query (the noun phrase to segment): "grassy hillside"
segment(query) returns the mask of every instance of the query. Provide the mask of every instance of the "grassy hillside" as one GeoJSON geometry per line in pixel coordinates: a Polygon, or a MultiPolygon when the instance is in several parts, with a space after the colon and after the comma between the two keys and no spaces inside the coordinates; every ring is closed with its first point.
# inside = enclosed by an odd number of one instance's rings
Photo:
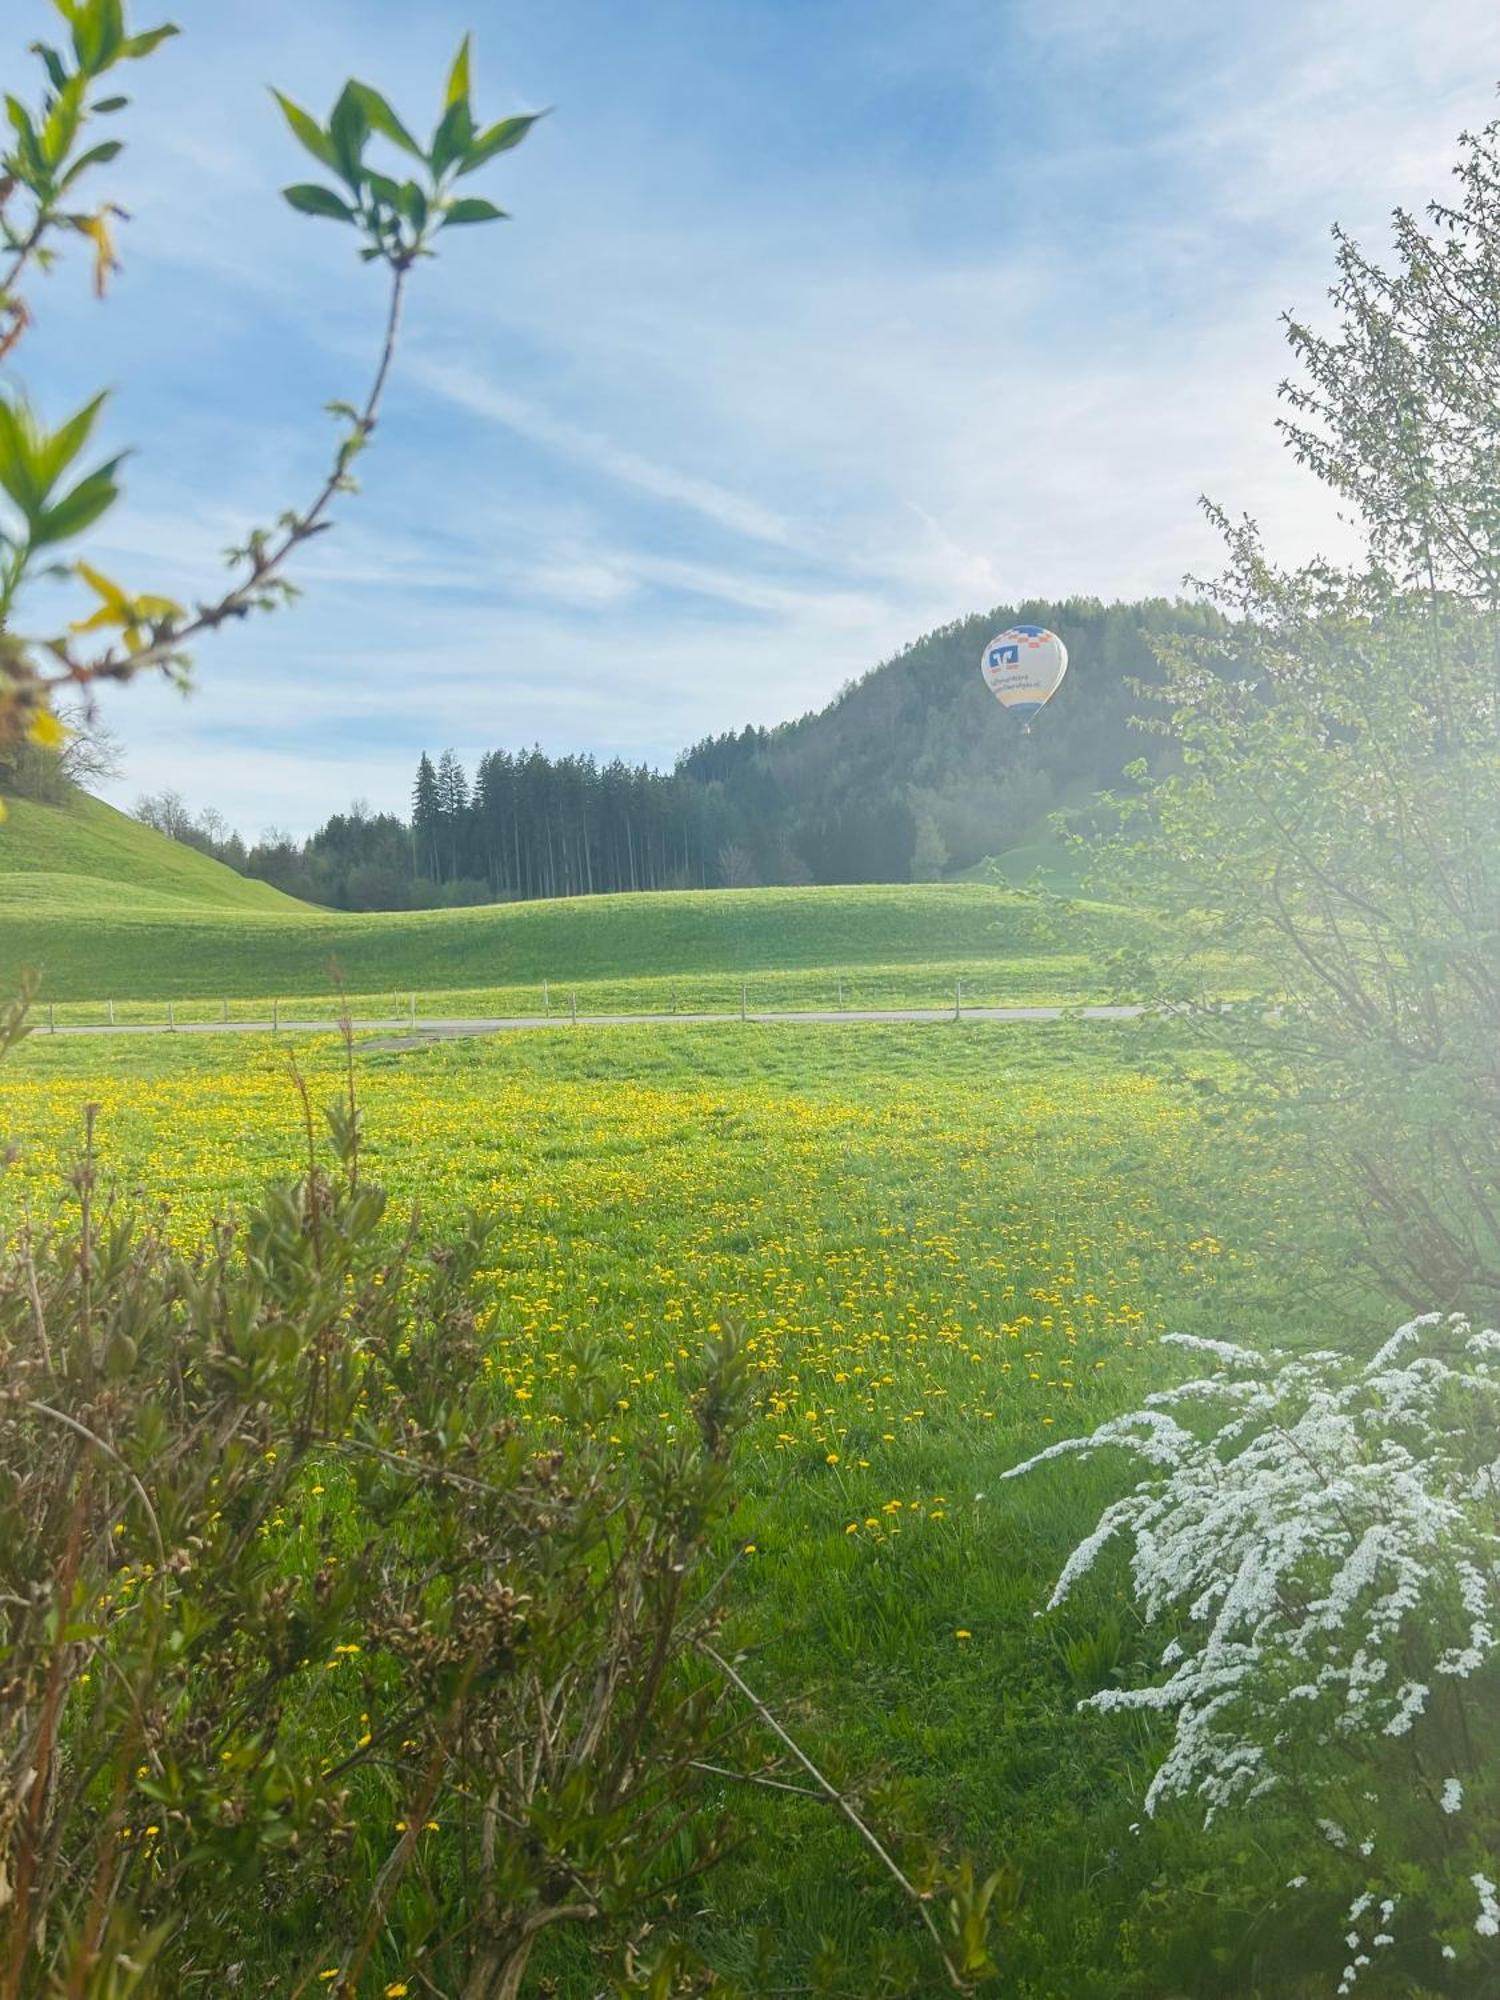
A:
{"type": "Polygon", "coordinates": [[[8,798],[6,819],[0,827],[0,924],[7,932],[9,911],[18,906],[30,915],[94,913],[127,905],[155,908],[164,903],[171,910],[186,901],[210,909],[295,913],[303,906],[264,883],[249,880],[190,847],[168,839],[96,798],[80,795],[65,806],[8,798]]]}
{"type": "Polygon", "coordinates": [[[312,998],[328,1005],[334,961],[351,991],[390,1012],[395,994],[444,995],[452,1012],[540,1012],[544,980],[561,1006],[574,987],[585,1012],[737,1007],[741,980],[750,980],[752,1007],[827,1007],[837,1004],[841,977],[849,1006],[940,1005],[960,978],[973,1005],[1087,997],[1098,994],[1097,960],[1122,919],[1110,912],[1076,912],[1064,937],[1040,905],[997,881],[612,895],[450,910],[356,913],[316,910],[176,844],[93,799],[65,809],[19,801],[0,831],[0,988],[10,988],[26,966],[39,973],[43,1001],[138,1003],[312,998]]]}
{"type": "MultiPolygon", "coordinates": [[[[569,986],[837,971],[932,969],[939,999],[952,974],[1005,960],[1050,961],[1058,954],[1031,902],[989,884],[704,892],[590,898],[465,910],[361,915],[225,908],[162,897],[119,900],[85,877],[59,890],[53,877],[42,896],[0,895],[0,970],[10,979],[26,964],[41,973],[43,997],[58,1000],[314,995],[328,991],[330,961],[336,960],[352,993],[569,986]]],[[[618,1004],[645,1004],[622,992],[618,1004]]]]}

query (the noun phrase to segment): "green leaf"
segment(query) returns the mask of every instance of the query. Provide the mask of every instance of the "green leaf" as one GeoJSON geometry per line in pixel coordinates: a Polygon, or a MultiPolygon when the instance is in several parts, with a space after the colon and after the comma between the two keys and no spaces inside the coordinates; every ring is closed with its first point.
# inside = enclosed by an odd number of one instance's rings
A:
{"type": "Polygon", "coordinates": [[[454,162],[466,154],[473,141],[472,120],[467,103],[462,99],[450,104],[438,126],[433,138],[429,164],[435,177],[440,179],[454,162]]]}
{"type": "Polygon", "coordinates": [[[471,63],[471,36],[466,34],[461,42],[449,75],[445,101],[445,106],[449,108],[458,103],[468,104],[470,93],[471,63]]]}
{"type": "Polygon", "coordinates": [[[380,134],[417,159],[423,159],[422,149],[401,122],[387,100],[376,89],[353,80],[348,87],[355,94],[370,128],[380,134]]]}
{"type": "Polygon", "coordinates": [[[337,158],[330,140],[312,117],[274,87],[272,93],[282,110],[288,125],[294,135],[307,151],[333,172],[338,170],[337,158]]]}
{"type": "Polygon", "coordinates": [[[111,140],[100,143],[78,158],[59,183],[59,193],[64,192],[71,187],[84,171],[94,166],[108,164],[124,150],[124,141],[111,140]]]}
{"type": "Polygon", "coordinates": [[[76,59],[83,70],[92,73],[103,41],[103,25],[99,0],[78,0],[76,4],[64,10],[70,23],[72,43],[76,59]]]}
{"type": "Polygon", "coordinates": [[[155,29],[137,34],[124,41],[120,53],[124,59],[135,60],[143,59],[153,53],[163,42],[180,34],[180,28],[174,24],[168,23],[155,29]]]}
{"type": "Polygon", "coordinates": [[[59,53],[49,45],[38,41],[29,45],[30,52],[38,56],[44,65],[53,88],[59,91],[65,88],[68,80],[68,73],[59,53]]]}
{"type": "Polygon", "coordinates": [[[40,179],[47,178],[46,164],[39,146],[37,136],[26,108],[13,96],[7,95],[5,101],[9,121],[17,136],[18,148],[18,162],[26,172],[40,179]]]}
{"type": "Polygon", "coordinates": [[[74,50],[81,70],[92,76],[103,72],[119,57],[124,41],[124,24],[122,0],[81,0],[70,14],[74,50]]]}
{"type": "Polygon", "coordinates": [[[0,400],[0,485],[29,523],[41,509],[46,495],[38,487],[34,465],[37,437],[36,426],[24,403],[0,400]]]}
{"type": "Polygon", "coordinates": [[[370,131],[370,125],[352,85],[346,84],[332,112],[328,129],[335,156],[335,168],[352,190],[358,191],[363,173],[362,152],[370,131]]]}
{"type": "Polygon", "coordinates": [[[507,213],[489,201],[481,198],[464,198],[451,203],[444,209],[442,226],[473,224],[508,218],[507,213]]]}
{"type": "Polygon", "coordinates": [[[57,480],[87,444],[108,395],[105,391],[93,399],[49,437],[36,439],[33,451],[33,469],[39,496],[43,501],[48,497],[57,480]]]}
{"type": "Polygon", "coordinates": [[[84,78],[75,76],[69,80],[65,87],[52,102],[38,139],[39,148],[48,167],[55,170],[63,164],[76,138],[82,117],[84,78]]]}
{"type": "Polygon", "coordinates": [[[114,503],[120,493],[113,476],[123,459],[123,454],[90,475],[54,506],[47,509],[32,525],[31,540],[33,548],[64,540],[82,532],[93,525],[114,503]]]}
{"type": "Polygon", "coordinates": [[[419,232],[425,227],[430,212],[426,192],[414,181],[405,181],[398,191],[398,202],[401,212],[414,231],[419,232]]]}
{"type": "Polygon", "coordinates": [[[110,1381],[122,1381],[128,1376],[137,1358],[137,1343],[121,1330],[116,1329],[111,1335],[106,1345],[103,1359],[105,1378],[110,1381]]]}
{"type": "Polygon", "coordinates": [[[400,212],[400,189],[397,183],[390,177],[375,171],[366,169],[365,184],[370,195],[389,209],[400,212]]]}
{"type": "Polygon", "coordinates": [[[521,115],[503,120],[479,134],[466,154],[459,170],[460,178],[475,171],[494,157],[519,145],[534,124],[547,113],[521,115]]]}
{"type": "Polygon", "coordinates": [[[295,184],[282,189],[283,196],[293,208],[305,214],[348,222],[355,221],[355,212],[333,191],[315,184],[295,184]]]}
{"type": "Polygon", "coordinates": [[[87,444],[107,396],[102,392],[51,434],[44,429],[29,406],[22,401],[0,402],[0,484],[33,526],[42,515],[56,482],[87,444]]]}
{"type": "Polygon", "coordinates": [[[119,58],[125,39],[125,29],[123,0],[95,0],[101,19],[101,50],[98,67],[101,71],[111,65],[119,58]]]}
{"type": "Polygon", "coordinates": [[[130,101],[128,97],[123,95],[115,95],[97,102],[91,108],[96,115],[106,115],[117,112],[127,107],[130,101]]]}

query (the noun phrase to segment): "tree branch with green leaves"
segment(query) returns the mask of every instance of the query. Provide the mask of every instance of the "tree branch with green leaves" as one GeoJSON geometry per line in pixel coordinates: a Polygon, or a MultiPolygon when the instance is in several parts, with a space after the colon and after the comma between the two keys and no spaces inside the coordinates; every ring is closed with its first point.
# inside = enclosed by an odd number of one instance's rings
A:
{"type": "MultiPolygon", "coordinates": [[[[310,500],[251,532],[230,554],[231,582],[219,596],[190,605],[125,588],[83,559],[62,560],[58,552],[100,521],[119,499],[122,453],[78,474],[106,398],[101,394],[53,431],[17,389],[0,392],[0,486],[10,515],[0,526],[0,738],[30,734],[45,742],[62,737],[52,706],[57,693],[158,670],[185,681],[195,640],[251,613],[276,609],[296,593],[285,569],[297,549],[328,529],[334,500],[355,490],[354,466],[376,429],[394,358],[408,279],[445,230],[503,220],[506,211],[458,184],[522,142],[541,114],[520,114],[481,126],[471,104],[471,43],[466,36],[451,68],[438,121],[424,145],[378,90],[354,79],[345,85],[324,125],[279,91],[273,93],[295,138],[332,180],[288,185],[283,196],[297,212],[354,229],[362,261],[383,264],[390,273],[382,336],[372,380],[362,402],[330,405],[340,430],[328,471],[310,500]],[[26,594],[37,582],[75,578],[90,591],[95,607],[60,633],[29,634],[15,625],[26,594]],[[382,170],[391,155],[400,156],[395,173],[382,170]]],[[[108,223],[122,213],[109,202],[89,211],[72,205],[79,178],[118,157],[122,142],[90,143],[89,120],[121,110],[126,98],[92,95],[99,78],[121,61],[148,56],[176,31],[171,25],[130,36],[121,0],[54,0],[71,33],[70,51],[35,43],[48,85],[36,111],[6,98],[15,144],[0,159],[0,246],[10,259],[0,280],[0,360],[34,321],[18,286],[29,269],[49,267],[52,235],[71,229],[95,242],[97,290],[117,265],[108,223]]]]}
{"type": "Polygon", "coordinates": [[[57,257],[48,239],[70,231],[91,240],[95,255],[95,289],[100,295],[115,264],[110,225],[122,212],[108,202],[93,207],[79,206],[78,184],[95,169],[112,163],[124,148],[120,138],[91,139],[90,120],[111,117],[128,107],[128,96],[100,82],[122,63],[143,59],[180,31],[170,23],[133,35],[127,32],[122,0],[54,0],[69,35],[63,48],[39,41],[30,46],[46,73],[48,88],[37,112],[7,92],[4,104],[12,136],[8,151],[0,155],[0,308],[0,361],[16,346],[32,318],[19,286],[31,267],[45,272],[57,257]]]}

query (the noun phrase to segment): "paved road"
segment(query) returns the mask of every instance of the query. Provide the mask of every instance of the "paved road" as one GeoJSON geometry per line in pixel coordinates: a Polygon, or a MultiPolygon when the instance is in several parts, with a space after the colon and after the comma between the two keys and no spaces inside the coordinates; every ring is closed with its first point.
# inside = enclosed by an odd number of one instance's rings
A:
{"type": "MultiPolygon", "coordinates": [[[[353,1021],[354,1031],[396,1034],[411,1040],[450,1038],[574,1026],[569,1013],[562,1012],[546,1017],[442,1018],[410,1017],[353,1021]]],[[[51,1030],[37,1022],[35,1033],[63,1036],[125,1036],[179,1034],[331,1033],[340,1030],[337,1021],[284,1019],[252,1022],[132,1023],[57,1026],[51,1030]]],[[[761,1024],[936,1023],[955,1020],[955,1009],[948,1008],[790,1012],[749,1011],[743,1018],[761,1024]]],[[[964,1022],[1043,1022],[1074,1016],[1091,1019],[1117,1020],[1134,1019],[1151,1010],[1139,1005],[1094,1005],[1072,1008],[1056,1006],[964,1007],[960,1016],[964,1022]]],[[[577,1016],[576,1026],[605,1026],[722,1024],[742,1019],[738,1012],[683,1014],[640,1013],[577,1016]]]]}

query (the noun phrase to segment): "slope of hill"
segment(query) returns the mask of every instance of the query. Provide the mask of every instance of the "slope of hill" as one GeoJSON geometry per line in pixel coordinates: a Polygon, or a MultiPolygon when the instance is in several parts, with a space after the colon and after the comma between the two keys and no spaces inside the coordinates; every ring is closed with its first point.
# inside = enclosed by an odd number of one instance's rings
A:
{"type": "Polygon", "coordinates": [[[39,972],[42,998],[61,1001],[328,995],[335,962],[351,993],[442,992],[578,986],[594,988],[654,982],[687,981],[739,979],[764,974],[815,975],[833,994],[835,973],[879,969],[883,992],[903,969],[919,968],[928,1000],[940,1000],[957,972],[1023,961],[1033,964],[1031,983],[1014,988],[1018,997],[1072,990],[1091,941],[1080,935],[1060,942],[1033,901],[994,884],[946,884],[632,894],[417,912],[345,913],[313,911],[284,899],[281,907],[233,906],[136,889],[113,895],[96,878],[13,874],[0,879],[0,984],[10,985],[24,965],[39,972]],[[39,897],[26,894],[29,883],[46,883],[39,897]],[[1051,977],[1061,953],[1069,970],[1051,977]]]}
{"type": "Polygon", "coordinates": [[[6,819],[0,826],[0,926],[5,912],[18,906],[35,918],[52,911],[66,918],[86,912],[105,914],[129,906],[145,909],[164,905],[168,912],[187,902],[208,909],[277,912],[288,918],[306,908],[270,885],[251,880],[190,847],[168,839],[90,795],[77,794],[66,804],[45,804],[22,798],[6,799],[6,819]]]}

